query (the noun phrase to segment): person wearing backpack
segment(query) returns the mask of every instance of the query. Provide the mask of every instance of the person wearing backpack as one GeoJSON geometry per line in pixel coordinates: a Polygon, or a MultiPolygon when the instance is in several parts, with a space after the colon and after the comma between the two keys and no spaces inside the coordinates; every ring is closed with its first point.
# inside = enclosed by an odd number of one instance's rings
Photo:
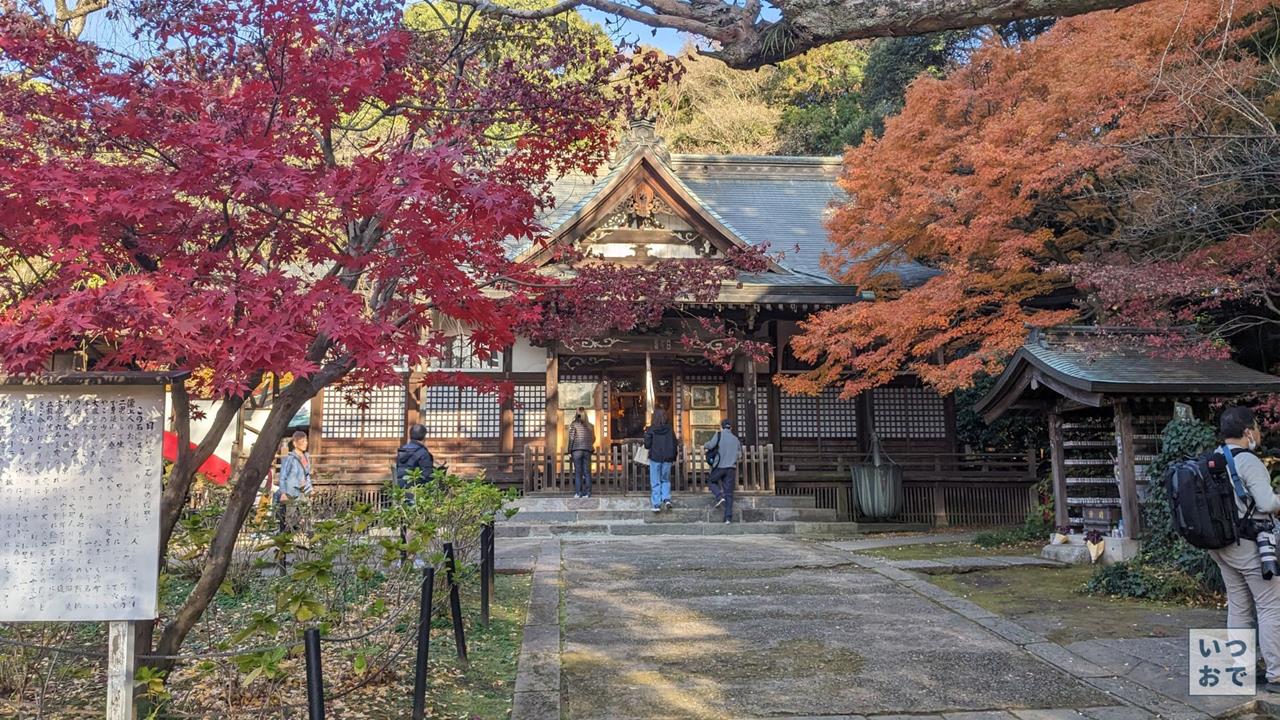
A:
{"type": "Polygon", "coordinates": [[[1258,546],[1255,540],[1258,525],[1270,526],[1280,508],[1280,502],[1271,486],[1270,474],[1255,452],[1261,442],[1261,434],[1255,415],[1248,407],[1229,407],[1220,415],[1220,430],[1225,449],[1232,456],[1227,463],[1227,471],[1237,479],[1248,497],[1235,496],[1237,516],[1242,520],[1242,537],[1238,541],[1208,552],[1220,569],[1228,600],[1228,628],[1258,628],[1258,652],[1266,664],[1266,682],[1262,689],[1280,694],[1280,576],[1264,580],[1258,546]]]}
{"type": "Polygon", "coordinates": [[[711,440],[704,444],[708,464],[711,468],[708,484],[711,491],[716,500],[713,508],[724,506],[724,523],[731,523],[732,517],[734,492],[736,485],[736,464],[741,453],[741,442],[731,431],[731,421],[726,419],[721,422],[721,428],[711,440]]]}

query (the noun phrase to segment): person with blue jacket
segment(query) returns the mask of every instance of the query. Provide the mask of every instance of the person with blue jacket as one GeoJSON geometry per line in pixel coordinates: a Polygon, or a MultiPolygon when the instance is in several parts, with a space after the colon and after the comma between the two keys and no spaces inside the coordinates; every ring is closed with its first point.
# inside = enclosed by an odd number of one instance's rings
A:
{"type": "Polygon", "coordinates": [[[298,505],[300,498],[312,490],[312,467],[310,458],[307,454],[308,436],[304,431],[295,431],[289,443],[289,452],[282,458],[278,485],[273,498],[276,505],[276,517],[280,533],[296,532],[300,525],[298,505]]]}

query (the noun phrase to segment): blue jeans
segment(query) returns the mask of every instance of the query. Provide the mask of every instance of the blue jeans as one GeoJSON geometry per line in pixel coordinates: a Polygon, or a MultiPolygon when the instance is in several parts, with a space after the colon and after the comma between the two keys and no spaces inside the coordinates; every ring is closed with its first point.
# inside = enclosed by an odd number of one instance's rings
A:
{"type": "Polygon", "coordinates": [[[724,520],[729,521],[732,517],[734,494],[736,484],[736,467],[713,469],[710,474],[709,485],[713,497],[717,500],[724,499],[724,520]]]}
{"type": "Polygon", "coordinates": [[[587,450],[578,450],[571,453],[575,493],[580,495],[589,496],[591,492],[592,479],[590,470],[591,452],[587,450]]]}
{"type": "Polygon", "coordinates": [[[665,462],[651,461],[649,467],[649,474],[651,486],[651,506],[656,507],[671,499],[671,490],[670,479],[672,467],[672,462],[665,462]]]}

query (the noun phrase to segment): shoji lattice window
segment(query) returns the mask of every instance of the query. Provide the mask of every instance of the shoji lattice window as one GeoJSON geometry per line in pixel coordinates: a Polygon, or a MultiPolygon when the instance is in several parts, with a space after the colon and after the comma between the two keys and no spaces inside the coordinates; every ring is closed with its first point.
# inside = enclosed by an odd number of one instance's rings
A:
{"type": "Polygon", "coordinates": [[[515,386],[514,432],[515,436],[521,438],[542,437],[545,433],[546,423],[545,414],[546,402],[544,385],[519,385],[515,386]]]}
{"type": "Polygon", "coordinates": [[[461,387],[442,386],[430,386],[423,388],[420,412],[420,422],[427,428],[428,437],[447,438],[457,436],[457,414],[461,387]]]}
{"type": "Polygon", "coordinates": [[[946,437],[946,423],[943,399],[932,391],[922,388],[878,388],[871,391],[872,411],[876,432],[883,439],[937,439],[946,437]]]}
{"type": "Polygon", "coordinates": [[[403,436],[405,425],[406,397],[404,386],[396,385],[376,389],[367,394],[354,393],[347,396],[341,388],[325,388],[323,398],[323,436],[331,438],[395,438],[403,436]]]}
{"type": "MultiPolygon", "coordinates": [[[[757,432],[760,443],[767,443],[769,438],[768,417],[768,387],[762,384],[756,387],[757,432]]],[[[737,399],[737,433],[745,439],[746,435],[747,407],[747,388],[738,388],[737,399]]]]}
{"type": "Polygon", "coordinates": [[[814,396],[800,395],[791,395],[783,393],[780,398],[780,435],[784,438],[817,438],[821,429],[819,410],[819,398],[814,396]]]}
{"type": "Polygon", "coordinates": [[[497,438],[500,433],[500,408],[497,396],[492,393],[484,393],[474,388],[462,388],[451,386],[430,386],[424,389],[422,405],[420,409],[420,422],[428,429],[428,437],[445,438],[497,438]]]}
{"type": "Polygon", "coordinates": [[[817,396],[781,394],[780,407],[780,435],[784,438],[799,438],[849,439],[857,437],[857,408],[855,400],[840,400],[838,388],[826,388],[817,396]]]}
{"type": "Polygon", "coordinates": [[[819,412],[821,431],[821,437],[831,439],[851,439],[857,437],[857,399],[840,399],[840,388],[825,388],[818,397],[820,407],[819,412]]]}

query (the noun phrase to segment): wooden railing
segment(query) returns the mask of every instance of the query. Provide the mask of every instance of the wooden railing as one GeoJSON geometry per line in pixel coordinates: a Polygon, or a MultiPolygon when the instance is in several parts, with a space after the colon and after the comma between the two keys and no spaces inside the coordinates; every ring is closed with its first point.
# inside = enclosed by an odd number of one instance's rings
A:
{"type": "MultiPolygon", "coordinates": [[[[900,466],[906,481],[1025,481],[1035,477],[1039,461],[1034,452],[1022,454],[973,454],[928,452],[912,453],[895,452],[881,457],[900,466]]],[[[820,453],[809,451],[795,452],[778,452],[776,459],[776,471],[779,479],[798,480],[826,480],[845,481],[849,479],[852,465],[865,462],[866,457],[858,453],[820,453]]]]}
{"type": "MultiPolygon", "coordinates": [[[[315,458],[315,481],[318,486],[337,487],[377,486],[391,478],[394,472],[395,460],[394,454],[387,456],[356,452],[326,453],[315,458]]],[[[522,485],[523,480],[523,455],[519,453],[461,453],[455,454],[433,453],[435,465],[447,465],[450,472],[465,477],[477,477],[482,476],[500,486],[511,487],[522,485]]]]}
{"type": "MultiPolygon", "coordinates": [[[[649,493],[649,466],[634,462],[636,444],[618,444],[593,454],[591,458],[593,493],[649,493]]],[[[574,491],[572,462],[567,454],[546,455],[542,447],[526,446],[523,462],[524,492],[570,493],[574,491]]],[[[744,446],[738,466],[737,487],[739,492],[772,494],[776,486],[772,445],[744,446]]],[[[676,492],[700,492],[706,490],[710,470],[702,459],[700,449],[685,447],[672,467],[672,490],[676,492]]]]}

